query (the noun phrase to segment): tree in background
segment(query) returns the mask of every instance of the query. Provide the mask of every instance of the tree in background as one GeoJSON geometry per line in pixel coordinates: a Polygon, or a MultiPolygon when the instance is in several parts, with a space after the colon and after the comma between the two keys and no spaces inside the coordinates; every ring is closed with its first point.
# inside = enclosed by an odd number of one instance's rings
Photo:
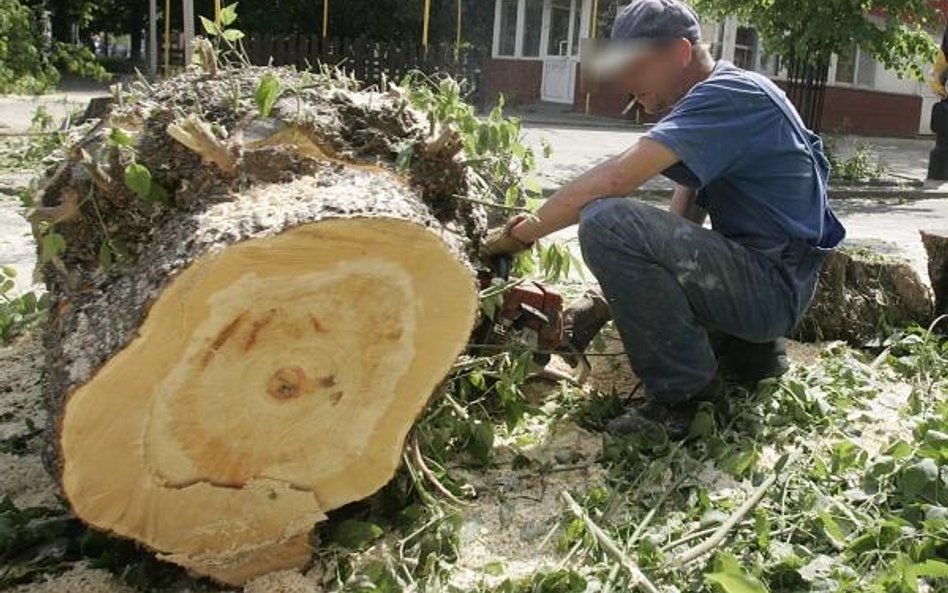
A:
{"type": "Polygon", "coordinates": [[[700,13],[711,18],[721,19],[728,15],[734,15],[757,30],[768,53],[779,56],[788,73],[788,92],[809,127],[818,130],[831,54],[841,54],[856,44],[887,68],[923,81],[926,71],[934,61],[937,51],[931,32],[940,28],[940,20],[928,0],[796,0],[792,2],[776,0],[692,0],[700,13]]]}
{"type": "Polygon", "coordinates": [[[40,93],[58,81],[58,74],[43,56],[41,50],[41,41],[32,10],[18,0],[0,0],[0,93],[40,93]]]}

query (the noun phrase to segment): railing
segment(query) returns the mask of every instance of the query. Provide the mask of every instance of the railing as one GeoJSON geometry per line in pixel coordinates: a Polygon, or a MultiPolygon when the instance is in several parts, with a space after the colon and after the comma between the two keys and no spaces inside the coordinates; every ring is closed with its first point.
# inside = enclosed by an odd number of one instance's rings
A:
{"type": "Polygon", "coordinates": [[[359,80],[368,84],[379,84],[384,78],[390,81],[396,81],[412,70],[417,70],[429,75],[443,73],[467,82],[468,100],[477,104],[481,102],[484,83],[484,68],[488,55],[486,51],[468,48],[457,53],[452,45],[429,46],[427,51],[413,43],[392,44],[361,39],[322,38],[316,35],[274,35],[249,33],[243,42],[252,63],[256,65],[294,65],[300,68],[311,66],[315,67],[320,63],[338,66],[353,74],[359,80]]]}

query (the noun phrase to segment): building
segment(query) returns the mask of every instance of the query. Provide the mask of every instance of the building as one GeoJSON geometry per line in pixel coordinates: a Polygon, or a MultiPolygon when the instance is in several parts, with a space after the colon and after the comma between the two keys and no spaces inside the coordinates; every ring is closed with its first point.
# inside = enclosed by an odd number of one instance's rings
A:
{"type": "MultiPolygon", "coordinates": [[[[593,6],[594,0],[496,0],[492,54],[487,67],[486,84],[489,97],[502,92],[510,103],[525,104],[541,102],[560,104],[576,112],[619,118],[630,97],[618,89],[600,88],[588,93],[582,89],[580,77],[580,40],[589,37],[595,9],[600,24],[609,22],[617,9],[616,2],[598,0],[598,6],[593,6]]],[[[821,127],[824,132],[846,132],[870,135],[906,136],[929,133],[929,119],[932,105],[937,99],[927,84],[899,77],[854,45],[848,52],[833,56],[830,64],[821,127]]],[[[781,85],[786,75],[775,59],[764,52],[756,31],[729,17],[722,22],[702,23],[702,34],[716,58],[728,60],[741,67],[765,73],[781,85]]]]}

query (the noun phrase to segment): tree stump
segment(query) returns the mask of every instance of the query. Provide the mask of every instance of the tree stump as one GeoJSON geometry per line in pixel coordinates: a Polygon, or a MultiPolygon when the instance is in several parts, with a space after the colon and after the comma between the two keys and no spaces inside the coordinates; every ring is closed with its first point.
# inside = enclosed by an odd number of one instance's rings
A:
{"type": "Polygon", "coordinates": [[[192,72],[154,86],[139,83],[73,146],[40,186],[32,215],[52,305],[45,340],[50,418],[47,462],[76,515],[90,525],[145,544],[164,558],[232,586],[267,571],[304,566],[311,558],[311,530],[326,512],[370,495],[390,480],[399,464],[407,432],[468,341],[477,311],[477,286],[470,262],[487,227],[483,210],[465,197],[469,187],[467,170],[456,157],[461,143],[453,131],[436,129],[397,89],[387,93],[359,91],[351,80],[273,68],[224,69],[212,76],[192,72]],[[277,80],[284,93],[265,117],[260,110],[261,79],[277,80]],[[408,146],[414,155],[409,165],[399,158],[408,146]]]}
{"type": "Polygon", "coordinates": [[[928,257],[928,271],[935,299],[935,317],[948,314],[948,230],[942,231],[920,231],[921,238],[928,257]]]}
{"type": "Polygon", "coordinates": [[[910,264],[902,259],[885,244],[860,245],[851,243],[844,248],[829,254],[821,270],[815,297],[803,319],[790,334],[792,338],[803,341],[844,340],[858,347],[885,338],[891,330],[913,324],[927,324],[931,321],[932,307],[930,291],[910,264]]]}

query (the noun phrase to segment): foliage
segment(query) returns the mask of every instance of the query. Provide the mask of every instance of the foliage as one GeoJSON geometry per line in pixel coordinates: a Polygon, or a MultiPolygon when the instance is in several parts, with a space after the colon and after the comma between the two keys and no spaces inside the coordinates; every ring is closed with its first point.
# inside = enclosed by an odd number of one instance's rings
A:
{"type": "Polygon", "coordinates": [[[39,166],[58,148],[63,145],[66,135],[62,132],[55,129],[55,123],[53,118],[42,104],[35,110],[29,131],[34,134],[25,140],[20,140],[4,143],[0,149],[0,170],[21,171],[39,166]]]}
{"type": "Polygon", "coordinates": [[[60,72],[91,79],[102,82],[110,80],[112,76],[97,59],[91,50],[87,47],[80,45],[59,42],[55,42],[50,60],[53,65],[60,72]]]}
{"type": "Polygon", "coordinates": [[[812,56],[812,63],[828,62],[831,53],[839,54],[856,44],[888,68],[923,81],[937,53],[937,47],[927,29],[939,26],[932,4],[926,0],[873,0],[869,2],[852,2],[848,0],[805,0],[794,2],[776,2],[772,0],[695,0],[696,7],[704,14],[717,18],[732,14],[756,28],[768,53],[784,56],[812,56]],[[878,15],[879,22],[869,15],[878,15]]]}
{"type": "Polygon", "coordinates": [[[26,327],[41,317],[48,307],[48,294],[44,293],[40,296],[33,292],[27,292],[13,297],[13,292],[16,282],[16,270],[9,266],[1,266],[0,271],[0,343],[5,343],[9,341],[26,327]]]}
{"type": "Polygon", "coordinates": [[[41,93],[53,86],[58,80],[58,73],[43,57],[40,50],[41,45],[31,10],[19,0],[0,0],[0,93],[41,93]]]}
{"type": "Polygon", "coordinates": [[[867,181],[882,178],[885,173],[885,166],[877,155],[872,144],[865,141],[855,141],[848,149],[840,150],[838,142],[834,139],[827,139],[825,147],[826,155],[830,162],[831,178],[838,180],[852,182],[867,181]]]}

